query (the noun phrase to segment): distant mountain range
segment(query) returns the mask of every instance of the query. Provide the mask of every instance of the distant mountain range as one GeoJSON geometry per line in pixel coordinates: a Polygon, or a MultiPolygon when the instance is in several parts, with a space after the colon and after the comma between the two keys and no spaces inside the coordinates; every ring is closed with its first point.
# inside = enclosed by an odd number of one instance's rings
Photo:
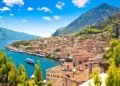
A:
{"type": "Polygon", "coordinates": [[[29,40],[35,38],[41,38],[41,37],[27,34],[25,33],[18,32],[7,29],[3,28],[0,27],[0,40],[29,40]]]}
{"type": "Polygon", "coordinates": [[[106,20],[111,16],[112,16],[117,13],[120,12],[120,8],[119,8],[112,6],[109,5],[105,3],[102,3],[101,5],[88,11],[81,15],[81,16],[71,23],[66,27],[61,28],[57,30],[56,31],[52,36],[55,36],[68,34],[77,32],[84,28],[85,28],[90,25],[93,25],[98,24],[105,20],[106,20]]]}

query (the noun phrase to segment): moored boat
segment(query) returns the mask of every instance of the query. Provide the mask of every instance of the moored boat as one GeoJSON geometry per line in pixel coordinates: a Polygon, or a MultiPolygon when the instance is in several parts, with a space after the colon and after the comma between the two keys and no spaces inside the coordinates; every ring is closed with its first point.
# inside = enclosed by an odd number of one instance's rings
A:
{"type": "Polygon", "coordinates": [[[41,54],[38,56],[45,57],[47,56],[43,54],[41,54]]]}
{"type": "Polygon", "coordinates": [[[35,61],[29,58],[26,58],[25,61],[29,64],[34,65],[35,63],[33,62],[35,61]]]}
{"type": "Polygon", "coordinates": [[[46,54],[44,53],[42,53],[38,56],[45,57],[46,57],[46,54]]]}

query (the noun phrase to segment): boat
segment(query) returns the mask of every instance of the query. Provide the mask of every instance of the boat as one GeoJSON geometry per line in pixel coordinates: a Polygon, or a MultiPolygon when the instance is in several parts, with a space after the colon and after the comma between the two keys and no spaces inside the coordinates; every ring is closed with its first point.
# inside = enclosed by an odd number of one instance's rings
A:
{"type": "Polygon", "coordinates": [[[29,58],[26,58],[25,61],[29,64],[34,65],[35,63],[33,62],[35,61],[29,58]]]}
{"type": "Polygon", "coordinates": [[[43,53],[38,56],[45,57],[46,57],[46,54],[44,53],[43,53]]]}

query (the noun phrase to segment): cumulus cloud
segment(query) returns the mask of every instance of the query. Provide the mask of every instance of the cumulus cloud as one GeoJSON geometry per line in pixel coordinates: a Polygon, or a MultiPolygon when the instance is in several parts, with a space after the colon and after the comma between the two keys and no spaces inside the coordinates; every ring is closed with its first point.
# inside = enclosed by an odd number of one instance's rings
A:
{"type": "Polygon", "coordinates": [[[37,10],[42,11],[43,10],[45,12],[52,12],[49,8],[45,7],[39,8],[38,6],[37,10]]]}
{"type": "Polygon", "coordinates": [[[26,10],[30,11],[35,10],[31,7],[27,7],[29,8],[26,10]]]}
{"type": "Polygon", "coordinates": [[[86,4],[90,2],[90,0],[72,0],[72,3],[75,3],[73,4],[79,8],[85,7],[86,4]]]}
{"type": "Polygon", "coordinates": [[[22,20],[23,22],[27,22],[27,20],[22,20]]]}
{"type": "Polygon", "coordinates": [[[14,14],[9,14],[10,16],[14,16],[14,14]]]}
{"type": "Polygon", "coordinates": [[[54,19],[57,20],[61,19],[61,17],[59,16],[54,16],[54,19]]]}
{"type": "Polygon", "coordinates": [[[3,0],[3,4],[4,3],[8,6],[12,7],[13,5],[17,5],[21,6],[24,5],[24,1],[22,0],[3,0]]]}
{"type": "Polygon", "coordinates": [[[52,21],[53,20],[49,17],[43,17],[43,19],[48,21],[52,21]]]}
{"type": "Polygon", "coordinates": [[[6,7],[4,7],[0,9],[0,11],[3,11],[1,12],[6,11],[10,11],[10,8],[6,7]]]}
{"type": "Polygon", "coordinates": [[[65,3],[63,2],[58,2],[56,5],[56,6],[58,9],[62,9],[63,6],[65,6],[65,3]]]}

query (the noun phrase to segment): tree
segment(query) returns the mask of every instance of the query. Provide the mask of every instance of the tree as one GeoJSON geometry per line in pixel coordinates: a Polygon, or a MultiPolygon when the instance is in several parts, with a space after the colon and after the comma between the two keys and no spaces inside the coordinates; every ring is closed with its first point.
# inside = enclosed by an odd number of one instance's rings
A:
{"type": "Polygon", "coordinates": [[[95,86],[101,86],[102,82],[100,76],[97,74],[96,74],[93,79],[94,79],[94,82],[95,86]]]}
{"type": "Polygon", "coordinates": [[[48,81],[47,86],[52,86],[52,84],[53,83],[49,82],[48,81]]]}
{"type": "MultiPolygon", "coordinates": [[[[38,61],[38,63],[36,67],[35,66],[34,77],[35,83],[37,84],[40,83],[38,84],[43,83],[42,73],[40,65],[40,61],[38,61]]],[[[38,85],[41,86],[43,85],[38,85]]]]}
{"type": "Polygon", "coordinates": [[[4,52],[4,55],[0,49],[0,82],[3,86],[7,86],[7,84],[10,86],[43,86],[42,74],[40,66],[40,62],[38,60],[38,64],[35,68],[34,77],[35,75],[35,80],[30,80],[28,81],[26,72],[24,67],[21,63],[20,66],[18,69],[19,70],[17,70],[15,65],[12,60],[12,57],[9,58],[9,60],[4,52]]]}
{"type": "Polygon", "coordinates": [[[112,49],[115,47],[119,44],[119,41],[115,39],[112,39],[109,44],[112,49]]]}
{"type": "Polygon", "coordinates": [[[106,85],[107,86],[120,86],[120,68],[118,66],[117,68],[114,61],[109,68],[108,72],[107,72],[106,85]]]}
{"type": "Polygon", "coordinates": [[[114,39],[112,40],[111,40],[109,44],[110,48],[105,54],[104,57],[105,59],[110,60],[112,57],[114,61],[116,66],[119,66],[120,62],[120,44],[118,40],[114,39]]]}
{"type": "Polygon", "coordinates": [[[8,74],[8,82],[10,86],[12,86],[14,84],[15,85],[16,84],[17,76],[17,72],[15,67],[16,66],[12,67],[8,74]]]}
{"type": "Polygon", "coordinates": [[[115,63],[116,66],[118,67],[120,64],[120,44],[116,46],[114,50],[113,56],[115,63]]]}
{"type": "Polygon", "coordinates": [[[20,66],[18,70],[18,75],[17,80],[19,84],[25,84],[28,79],[27,80],[27,75],[24,67],[21,63],[20,66]]]}
{"type": "Polygon", "coordinates": [[[0,66],[2,64],[6,64],[7,60],[7,57],[5,52],[3,55],[1,49],[0,52],[0,66]]]}

